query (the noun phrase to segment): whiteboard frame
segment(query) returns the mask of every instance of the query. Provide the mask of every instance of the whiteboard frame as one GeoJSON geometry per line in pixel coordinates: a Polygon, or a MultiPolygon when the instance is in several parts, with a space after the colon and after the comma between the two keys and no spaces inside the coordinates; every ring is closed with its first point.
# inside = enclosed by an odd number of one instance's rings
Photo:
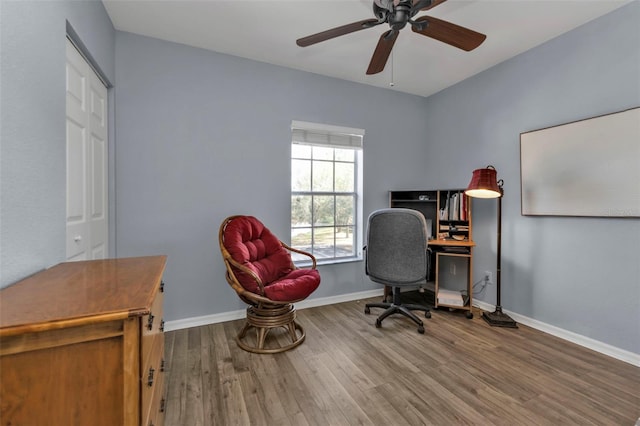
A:
{"type": "Polygon", "coordinates": [[[520,133],[521,209],[521,214],[527,216],[627,217],[640,218],[640,106],[630,109],[527,132],[520,133]]]}

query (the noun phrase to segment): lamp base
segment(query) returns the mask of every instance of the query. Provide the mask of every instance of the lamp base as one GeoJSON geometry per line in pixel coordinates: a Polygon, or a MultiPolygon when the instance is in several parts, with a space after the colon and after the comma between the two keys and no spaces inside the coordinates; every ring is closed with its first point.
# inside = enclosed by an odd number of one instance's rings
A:
{"type": "Polygon", "coordinates": [[[502,312],[502,308],[499,306],[497,306],[495,311],[491,313],[487,312],[483,312],[482,317],[492,326],[506,327],[513,328],[518,328],[517,323],[510,317],[506,314],[502,312]]]}

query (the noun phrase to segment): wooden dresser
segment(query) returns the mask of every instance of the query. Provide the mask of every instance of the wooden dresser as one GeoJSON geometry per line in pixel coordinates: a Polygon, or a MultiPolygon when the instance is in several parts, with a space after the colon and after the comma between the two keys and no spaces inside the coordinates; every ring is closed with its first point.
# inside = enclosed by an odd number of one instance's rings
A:
{"type": "Polygon", "coordinates": [[[152,256],[62,263],[0,290],[0,425],[80,425],[105,426],[128,425],[163,425],[164,396],[164,342],[162,313],[164,285],[162,279],[167,256],[152,256]]]}

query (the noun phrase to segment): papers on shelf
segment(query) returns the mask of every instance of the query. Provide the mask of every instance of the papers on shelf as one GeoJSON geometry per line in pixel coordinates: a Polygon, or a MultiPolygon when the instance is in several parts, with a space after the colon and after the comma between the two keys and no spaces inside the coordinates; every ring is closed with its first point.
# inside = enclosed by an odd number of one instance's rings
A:
{"type": "Polygon", "coordinates": [[[437,299],[438,297],[438,304],[448,305],[455,306],[464,306],[464,301],[462,295],[459,291],[448,290],[444,289],[439,289],[437,299]]]}

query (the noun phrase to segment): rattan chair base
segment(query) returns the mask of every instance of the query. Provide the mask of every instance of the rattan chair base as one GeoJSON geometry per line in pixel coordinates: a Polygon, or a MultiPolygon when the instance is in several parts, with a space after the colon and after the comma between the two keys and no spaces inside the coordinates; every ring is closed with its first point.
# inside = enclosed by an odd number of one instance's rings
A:
{"type": "Polygon", "coordinates": [[[257,306],[249,306],[247,309],[247,320],[243,328],[238,334],[236,338],[236,343],[240,348],[249,352],[262,354],[269,353],[280,353],[291,349],[299,345],[304,341],[306,334],[302,326],[295,321],[296,317],[296,312],[293,304],[277,305],[261,305],[257,306]],[[284,328],[287,336],[291,343],[283,345],[279,345],[278,339],[269,339],[269,347],[265,347],[268,335],[271,330],[276,328],[284,328]],[[250,329],[255,329],[255,340],[251,342],[252,339],[246,335],[250,329]]]}

